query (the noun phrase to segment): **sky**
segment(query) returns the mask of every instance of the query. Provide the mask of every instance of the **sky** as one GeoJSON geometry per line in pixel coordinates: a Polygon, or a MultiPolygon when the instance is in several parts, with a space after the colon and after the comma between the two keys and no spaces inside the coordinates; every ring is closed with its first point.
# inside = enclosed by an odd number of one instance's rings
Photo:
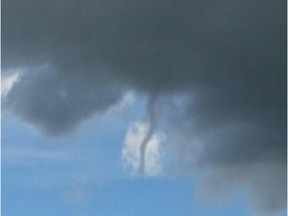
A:
{"type": "Polygon", "coordinates": [[[165,1],[155,0],[78,0],[64,1],[2,0],[2,7],[1,137],[2,149],[2,214],[6,216],[31,215],[105,215],[182,215],[205,216],[215,215],[264,216],[286,216],[287,194],[287,143],[286,4],[284,0],[269,1],[249,0],[220,0],[165,1]]]}

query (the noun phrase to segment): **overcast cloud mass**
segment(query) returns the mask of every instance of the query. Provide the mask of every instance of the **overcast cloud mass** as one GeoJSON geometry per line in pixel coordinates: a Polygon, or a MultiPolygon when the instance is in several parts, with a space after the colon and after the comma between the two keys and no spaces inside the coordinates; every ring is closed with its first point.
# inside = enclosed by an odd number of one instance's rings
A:
{"type": "MultiPolygon", "coordinates": [[[[173,173],[190,174],[198,170],[211,172],[212,177],[207,179],[208,185],[218,184],[215,179],[221,179],[219,184],[228,185],[235,184],[244,185],[252,192],[251,196],[259,210],[271,215],[286,208],[286,37],[286,1],[282,0],[218,0],[183,0],[179,1],[165,0],[73,0],[69,1],[61,0],[2,0],[2,74],[4,78],[21,71],[20,75],[8,93],[2,98],[4,110],[9,110],[46,134],[54,136],[66,135],[71,132],[83,121],[106,112],[121,102],[125,93],[130,90],[144,94],[149,98],[157,97],[158,101],[180,95],[185,96],[185,102],[176,104],[171,100],[170,105],[179,107],[173,110],[166,104],[161,107],[167,109],[165,120],[169,132],[166,137],[166,149],[174,149],[174,161],[167,172],[173,173]]],[[[204,193],[210,193],[210,187],[204,186],[204,193]]]]}

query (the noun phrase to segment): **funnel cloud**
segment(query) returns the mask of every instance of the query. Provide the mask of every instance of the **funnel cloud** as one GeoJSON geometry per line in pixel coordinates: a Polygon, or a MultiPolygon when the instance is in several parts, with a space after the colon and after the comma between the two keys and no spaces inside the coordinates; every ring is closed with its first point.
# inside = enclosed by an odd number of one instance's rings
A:
{"type": "Polygon", "coordinates": [[[155,112],[155,108],[156,96],[154,95],[150,97],[147,104],[147,112],[149,119],[149,125],[147,133],[144,138],[140,145],[140,158],[139,171],[141,174],[145,174],[145,155],[147,146],[150,140],[154,133],[156,125],[155,112]]]}

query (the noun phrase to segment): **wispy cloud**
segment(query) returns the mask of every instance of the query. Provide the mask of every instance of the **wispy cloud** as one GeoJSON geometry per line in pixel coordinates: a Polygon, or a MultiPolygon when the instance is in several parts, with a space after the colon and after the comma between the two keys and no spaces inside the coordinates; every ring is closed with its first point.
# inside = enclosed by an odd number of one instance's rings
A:
{"type": "Polygon", "coordinates": [[[6,75],[7,76],[2,76],[1,79],[1,98],[5,97],[11,89],[12,88],[14,83],[18,80],[21,73],[21,71],[13,71],[15,72],[11,72],[6,75]]]}
{"type": "Polygon", "coordinates": [[[39,149],[30,147],[2,147],[2,160],[4,163],[21,165],[26,165],[31,163],[36,164],[39,162],[61,162],[70,161],[79,159],[79,157],[75,157],[73,153],[68,150],[55,151],[39,149]]]}
{"type": "MultiPolygon", "coordinates": [[[[133,174],[137,174],[139,172],[140,160],[140,153],[141,143],[145,136],[148,130],[148,122],[136,122],[131,124],[127,131],[124,143],[122,150],[122,158],[125,166],[131,169],[133,174]]],[[[145,156],[145,162],[146,166],[145,167],[144,174],[150,176],[156,176],[161,174],[162,168],[161,159],[163,155],[162,148],[162,143],[164,142],[165,138],[163,134],[154,133],[147,145],[145,156]]]]}

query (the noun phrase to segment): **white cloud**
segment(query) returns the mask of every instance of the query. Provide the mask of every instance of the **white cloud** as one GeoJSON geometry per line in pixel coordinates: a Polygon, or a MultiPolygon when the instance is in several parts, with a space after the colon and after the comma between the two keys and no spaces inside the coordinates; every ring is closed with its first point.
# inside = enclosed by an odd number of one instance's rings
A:
{"type": "Polygon", "coordinates": [[[129,91],[124,94],[122,99],[116,104],[110,108],[107,112],[107,114],[116,113],[120,113],[122,112],[129,107],[135,102],[135,96],[133,92],[131,91],[129,91]]]}
{"type": "MultiPolygon", "coordinates": [[[[148,129],[148,123],[144,122],[136,122],[131,124],[127,131],[122,152],[122,159],[124,162],[125,166],[131,168],[133,174],[136,174],[138,171],[140,163],[140,145],[146,134],[148,129]]],[[[145,175],[151,176],[155,176],[160,175],[162,170],[161,161],[162,154],[161,149],[161,145],[165,138],[163,134],[154,134],[148,143],[146,150],[145,159],[145,165],[146,163],[145,171],[145,175]]]]}
{"type": "Polygon", "coordinates": [[[13,74],[9,73],[10,74],[1,78],[1,97],[5,97],[8,93],[12,87],[15,82],[16,81],[17,81],[21,73],[20,71],[15,71],[17,72],[11,73],[13,74]]]}

